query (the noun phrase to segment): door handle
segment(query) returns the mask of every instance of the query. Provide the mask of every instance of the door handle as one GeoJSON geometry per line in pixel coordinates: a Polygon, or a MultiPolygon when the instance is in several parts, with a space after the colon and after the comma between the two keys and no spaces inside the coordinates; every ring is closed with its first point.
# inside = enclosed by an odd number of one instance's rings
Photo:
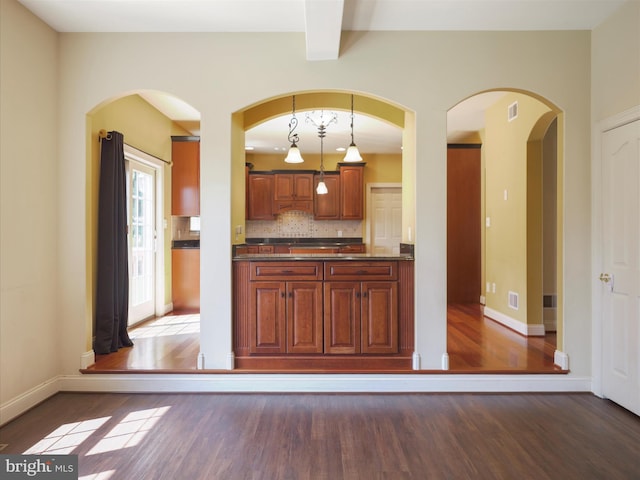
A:
{"type": "Polygon", "coordinates": [[[614,288],[614,276],[607,273],[601,273],[599,277],[599,280],[607,286],[610,292],[613,292],[614,288]]]}

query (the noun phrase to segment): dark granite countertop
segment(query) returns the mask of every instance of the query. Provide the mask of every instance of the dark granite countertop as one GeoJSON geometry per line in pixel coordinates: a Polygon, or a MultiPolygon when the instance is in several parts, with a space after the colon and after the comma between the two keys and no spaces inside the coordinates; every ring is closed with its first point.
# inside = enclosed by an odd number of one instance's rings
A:
{"type": "Polygon", "coordinates": [[[200,249],[200,239],[191,239],[189,240],[172,240],[172,249],[200,249]]]}
{"type": "Polygon", "coordinates": [[[317,246],[337,246],[355,244],[362,244],[363,242],[362,237],[325,237],[319,238],[297,237],[292,237],[290,238],[247,238],[245,241],[246,245],[267,245],[288,244],[317,246]]]}
{"type": "Polygon", "coordinates": [[[351,254],[327,253],[299,254],[240,254],[233,257],[233,261],[244,261],[248,260],[253,261],[386,261],[397,260],[406,261],[410,261],[414,260],[413,256],[409,254],[400,254],[396,255],[386,254],[356,253],[351,254]]]}

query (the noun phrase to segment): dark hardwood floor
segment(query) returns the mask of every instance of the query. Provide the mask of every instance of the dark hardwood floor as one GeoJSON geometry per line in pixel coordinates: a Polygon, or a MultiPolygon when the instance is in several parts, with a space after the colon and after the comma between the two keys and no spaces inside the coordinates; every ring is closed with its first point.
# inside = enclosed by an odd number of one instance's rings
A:
{"type": "Polygon", "coordinates": [[[0,429],[0,443],[9,444],[1,453],[78,454],[79,475],[81,479],[146,480],[339,479],[437,479],[631,480],[640,478],[640,418],[612,403],[589,394],[115,394],[59,393],[0,429]]]}
{"type": "MultiPolygon", "coordinates": [[[[550,333],[542,337],[525,337],[483,316],[481,306],[476,304],[464,305],[450,305],[448,309],[448,331],[447,348],[449,356],[449,371],[440,373],[564,373],[553,363],[556,346],[556,333],[550,333]]],[[[122,349],[115,353],[97,356],[95,364],[82,373],[155,373],[207,373],[207,370],[196,370],[199,347],[199,315],[191,313],[183,314],[175,313],[145,323],[131,330],[130,335],[134,342],[134,347],[122,349]]],[[[394,373],[405,373],[401,369],[394,373]]]]}

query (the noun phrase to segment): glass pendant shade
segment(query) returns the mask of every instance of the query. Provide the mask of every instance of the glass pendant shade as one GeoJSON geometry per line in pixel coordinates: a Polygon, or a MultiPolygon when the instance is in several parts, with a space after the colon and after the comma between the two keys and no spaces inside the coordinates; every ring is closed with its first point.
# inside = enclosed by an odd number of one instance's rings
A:
{"type": "Polygon", "coordinates": [[[355,144],[351,144],[348,148],[347,150],[344,158],[344,162],[358,162],[362,161],[362,158],[356,145],[355,144]]]}
{"type": "Polygon", "coordinates": [[[284,161],[287,163],[303,163],[304,161],[301,155],[299,148],[294,144],[292,144],[284,161]]]}
{"type": "Polygon", "coordinates": [[[354,97],[355,96],[351,95],[351,125],[350,123],[351,131],[351,141],[350,145],[347,150],[343,162],[359,162],[363,160],[356,145],[354,141],[354,105],[354,97]]]}
{"type": "Polygon", "coordinates": [[[316,189],[316,193],[320,195],[329,193],[328,192],[328,189],[324,181],[322,179],[318,184],[316,189]]]}

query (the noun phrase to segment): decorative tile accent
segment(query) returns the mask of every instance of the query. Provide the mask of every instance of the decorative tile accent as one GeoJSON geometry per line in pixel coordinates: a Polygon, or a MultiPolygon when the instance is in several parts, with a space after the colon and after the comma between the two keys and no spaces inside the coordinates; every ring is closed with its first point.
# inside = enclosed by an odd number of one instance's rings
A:
{"type": "Polygon", "coordinates": [[[338,237],[340,232],[342,232],[342,237],[363,237],[363,221],[359,220],[329,220],[315,221],[312,214],[299,211],[291,211],[279,215],[277,219],[272,221],[264,221],[260,220],[246,221],[246,238],[317,238],[338,237]]]}

